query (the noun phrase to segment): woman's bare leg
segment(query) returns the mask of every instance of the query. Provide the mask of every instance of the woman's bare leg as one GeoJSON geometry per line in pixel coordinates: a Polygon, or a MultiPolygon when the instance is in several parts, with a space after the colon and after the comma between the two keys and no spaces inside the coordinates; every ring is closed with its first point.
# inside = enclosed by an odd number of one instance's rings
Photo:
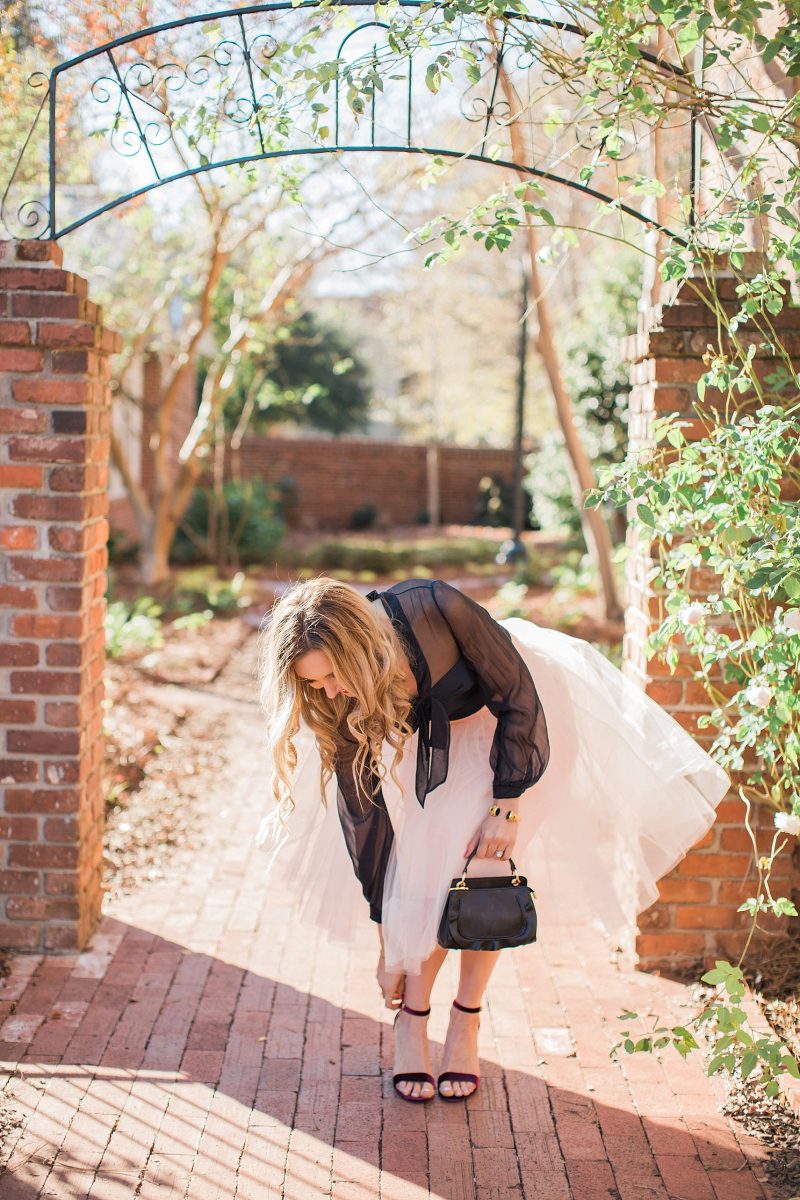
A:
{"type": "MultiPolygon", "coordinates": [[[[409,1014],[400,1010],[394,1027],[395,1045],[394,1074],[419,1071],[431,1073],[431,1068],[427,1035],[427,1019],[409,1014]]],[[[426,1010],[430,1005],[430,998],[433,984],[447,954],[447,949],[437,946],[428,958],[422,964],[420,973],[416,975],[406,975],[404,997],[404,1003],[415,1010],[426,1010]]],[[[411,1081],[398,1084],[398,1088],[404,1095],[431,1096],[433,1091],[431,1084],[411,1081]]]]}
{"type": "MultiPolygon", "coordinates": [[[[479,1014],[464,1013],[453,1007],[444,1048],[442,1071],[458,1071],[479,1074],[479,1063],[477,1049],[479,1014]]],[[[465,951],[460,951],[460,974],[456,999],[467,1007],[477,1007],[482,1004],[485,991],[499,955],[499,951],[465,951]]],[[[466,1081],[444,1081],[441,1085],[442,1095],[469,1096],[474,1089],[474,1085],[466,1081]]]]}

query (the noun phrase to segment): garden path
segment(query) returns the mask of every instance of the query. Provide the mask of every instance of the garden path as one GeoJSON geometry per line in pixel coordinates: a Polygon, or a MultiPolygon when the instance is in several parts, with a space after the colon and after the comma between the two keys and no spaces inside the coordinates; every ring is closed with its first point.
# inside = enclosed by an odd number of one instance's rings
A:
{"type": "MultiPolygon", "coordinates": [[[[608,1051],[621,1028],[616,1015],[627,1007],[682,1022],[692,1011],[687,989],[665,979],[625,970],[579,906],[571,913],[551,913],[540,895],[541,941],[501,957],[489,990],[480,1031],[482,1086],[468,1104],[407,1105],[391,1092],[392,1014],[383,1008],[375,981],[375,935],[369,920],[350,948],[332,944],[295,920],[296,895],[267,888],[253,837],[264,799],[265,768],[258,711],[246,698],[254,638],[230,669],[232,699],[225,696],[225,675],[208,695],[194,693],[192,702],[215,708],[227,736],[229,769],[209,784],[196,819],[196,847],[170,874],[106,905],[103,921],[83,953],[56,956],[16,955],[0,988],[0,1064],[7,1073],[5,1095],[24,1119],[7,1141],[8,1166],[0,1180],[0,1200],[129,1200],[320,1200],[754,1200],[772,1195],[764,1181],[766,1151],[720,1112],[721,1083],[707,1078],[700,1063],[669,1053],[610,1061],[608,1051]]],[[[436,1070],[455,984],[456,956],[451,954],[436,984],[430,1028],[436,1070]]]]}

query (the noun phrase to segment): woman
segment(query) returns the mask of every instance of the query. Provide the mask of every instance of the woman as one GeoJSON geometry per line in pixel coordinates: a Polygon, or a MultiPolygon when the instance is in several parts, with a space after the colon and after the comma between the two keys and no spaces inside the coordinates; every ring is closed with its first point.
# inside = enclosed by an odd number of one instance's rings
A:
{"type": "MultiPolygon", "coordinates": [[[[354,896],[365,897],[381,942],[377,977],[387,1006],[395,1009],[395,1088],[404,1099],[420,1103],[435,1096],[424,1026],[433,983],[446,954],[435,937],[450,882],[475,848],[468,875],[509,872],[509,857],[524,871],[534,848],[544,859],[568,847],[595,913],[610,933],[617,934],[657,897],[656,882],[708,828],[730,783],[726,775],[680,726],[587,643],[517,618],[495,621],[482,607],[443,580],[410,579],[364,597],[347,584],[323,577],[295,585],[278,601],[261,631],[261,694],[273,767],[272,792],[276,807],[260,824],[257,843],[275,854],[288,840],[295,842],[286,865],[304,897],[303,908],[331,937],[348,938],[354,929],[354,896]],[[336,777],[336,803],[328,803],[328,783],[336,777]]],[[[498,952],[461,952],[459,980],[436,1089],[444,1100],[463,1100],[478,1087],[477,1016],[498,952]]]]}

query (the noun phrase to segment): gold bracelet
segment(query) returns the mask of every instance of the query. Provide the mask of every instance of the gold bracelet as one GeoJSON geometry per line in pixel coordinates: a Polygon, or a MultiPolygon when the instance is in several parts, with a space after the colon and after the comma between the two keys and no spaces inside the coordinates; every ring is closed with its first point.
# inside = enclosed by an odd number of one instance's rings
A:
{"type": "Polygon", "coordinates": [[[517,822],[519,819],[518,814],[512,810],[509,810],[506,814],[506,821],[517,822]]]}
{"type": "Polygon", "coordinates": [[[490,807],[488,811],[490,815],[494,816],[498,816],[501,814],[501,810],[500,806],[495,804],[490,807]]]}

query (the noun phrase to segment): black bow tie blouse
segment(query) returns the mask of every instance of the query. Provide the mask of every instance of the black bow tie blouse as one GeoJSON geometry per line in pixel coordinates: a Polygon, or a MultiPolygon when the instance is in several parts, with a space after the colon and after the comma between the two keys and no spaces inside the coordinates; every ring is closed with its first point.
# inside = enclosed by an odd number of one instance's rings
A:
{"type": "MultiPolygon", "coordinates": [[[[415,791],[420,805],[447,778],[450,741],[450,721],[469,716],[486,705],[497,718],[497,727],[490,753],[490,765],[494,775],[493,796],[498,799],[515,798],[538,781],[548,764],[549,746],[545,717],[531,674],[507,631],[480,605],[443,580],[409,579],[366,595],[369,601],[380,599],[393,624],[415,677],[417,689],[408,723],[419,732],[415,791]]],[[[339,727],[340,748],[336,758],[338,813],[353,866],[369,905],[371,919],[380,923],[383,884],[393,833],[380,787],[370,802],[357,787],[352,771],[356,746],[343,719],[339,727]]]]}

